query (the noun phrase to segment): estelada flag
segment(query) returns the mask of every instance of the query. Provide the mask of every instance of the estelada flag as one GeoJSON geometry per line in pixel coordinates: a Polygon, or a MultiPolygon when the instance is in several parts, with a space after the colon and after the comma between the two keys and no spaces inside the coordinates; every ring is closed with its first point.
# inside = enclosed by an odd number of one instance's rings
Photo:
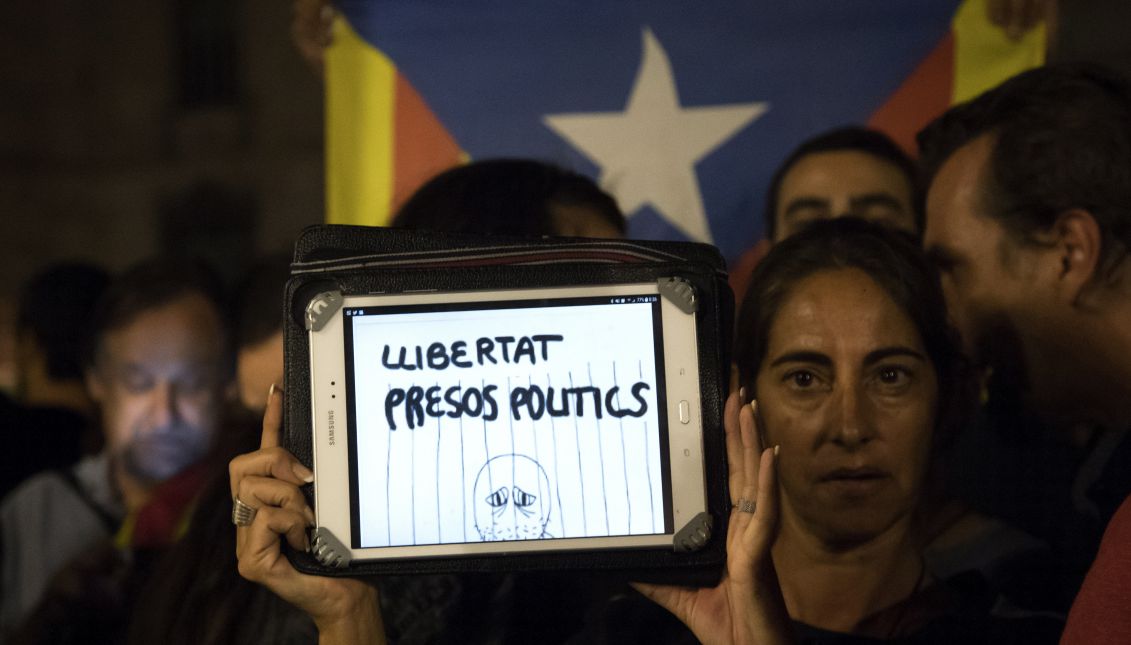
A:
{"type": "Polygon", "coordinates": [[[766,1],[737,3],[654,0],[543,0],[532,2],[446,0],[341,0],[326,57],[327,222],[382,225],[416,187],[438,172],[471,159],[532,156],[590,175],[616,197],[629,219],[629,236],[658,239],[689,239],[714,243],[731,259],[760,238],[763,195],[771,173],[794,146],[815,133],[844,124],[865,123],[884,129],[911,150],[915,131],[937,114],[1018,72],[1043,63],[1045,32],[1040,26],[1015,42],[987,21],[985,0],[766,1]]]}

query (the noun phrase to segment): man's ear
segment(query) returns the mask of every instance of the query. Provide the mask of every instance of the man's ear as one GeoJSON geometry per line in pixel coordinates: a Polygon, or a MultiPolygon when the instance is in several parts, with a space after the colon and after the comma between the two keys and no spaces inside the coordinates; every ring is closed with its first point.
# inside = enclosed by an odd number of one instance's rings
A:
{"type": "Polygon", "coordinates": [[[1102,237],[1099,225],[1091,213],[1083,209],[1073,209],[1062,212],[1054,224],[1052,231],[1055,237],[1056,254],[1060,264],[1058,276],[1058,290],[1064,300],[1074,305],[1080,304],[1089,289],[1098,278],[1102,248],[1102,237]]]}

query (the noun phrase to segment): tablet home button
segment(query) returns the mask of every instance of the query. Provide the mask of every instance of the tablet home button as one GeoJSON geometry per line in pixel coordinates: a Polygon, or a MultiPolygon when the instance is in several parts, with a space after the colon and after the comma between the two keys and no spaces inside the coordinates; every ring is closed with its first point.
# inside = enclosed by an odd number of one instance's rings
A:
{"type": "Polygon", "coordinates": [[[689,411],[689,403],[685,400],[681,400],[678,405],[678,413],[679,421],[683,424],[688,424],[690,420],[689,411]]]}

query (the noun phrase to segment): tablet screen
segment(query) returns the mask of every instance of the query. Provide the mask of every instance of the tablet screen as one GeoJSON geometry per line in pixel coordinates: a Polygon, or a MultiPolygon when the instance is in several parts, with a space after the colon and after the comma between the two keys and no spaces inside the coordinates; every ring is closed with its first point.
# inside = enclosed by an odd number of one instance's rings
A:
{"type": "Polygon", "coordinates": [[[671,500],[660,298],[655,292],[629,295],[344,308],[344,337],[349,415],[352,539],[354,548],[446,544],[506,540],[573,538],[663,534],[672,532],[671,500]]]}

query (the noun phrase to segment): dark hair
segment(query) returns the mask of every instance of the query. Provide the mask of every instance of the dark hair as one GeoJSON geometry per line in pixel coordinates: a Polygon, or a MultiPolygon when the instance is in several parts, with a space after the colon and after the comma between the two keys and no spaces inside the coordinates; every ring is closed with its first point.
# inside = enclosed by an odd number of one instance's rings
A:
{"type": "Polygon", "coordinates": [[[614,199],[585,176],[539,161],[519,159],[496,159],[479,161],[450,169],[436,176],[415,192],[399,210],[393,221],[393,226],[454,232],[486,233],[531,236],[554,235],[553,215],[555,207],[587,207],[623,234],[626,227],[624,217],[614,199]]]}
{"type": "Polygon", "coordinates": [[[18,305],[17,331],[30,333],[45,355],[48,375],[54,379],[81,379],[83,370],[83,354],[89,345],[90,319],[98,299],[106,288],[110,279],[106,271],[94,265],[80,262],[69,262],[53,265],[37,273],[22,287],[18,305]]]}
{"type": "Polygon", "coordinates": [[[291,255],[287,253],[278,253],[261,258],[253,265],[235,291],[232,310],[236,316],[234,323],[236,348],[250,347],[266,340],[283,329],[283,294],[285,285],[289,277],[291,255]]]}
{"type": "Polygon", "coordinates": [[[764,215],[765,238],[772,240],[776,233],[776,215],[781,183],[786,175],[802,158],[815,153],[842,151],[854,151],[872,156],[896,166],[906,178],[912,194],[912,207],[916,230],[922,231],[924,218],[922,193],[918,179],[919,173],[915,162],[890,138],[880,131],[857,126],[846,126],[821,133],[805,141],[795,148],[776,170],[768,187],[764,215]]]}
{"type": "Polygon", "coordinates": [[[927,259],[912,236],[889,227],[855,218],[839,218],[815,222],[798,233],[775,245],[755,270],[738,314],[735,355],[741,385],[754,394],[756,378],[767,352],[770,330],[783,304],[800,281],[820,272],[852,268],[864,271],[911,320],[919,334],[936,373],[938,385],[938,413],[936,417],[936,439],[950,438],[963,422],[971,406],[968,372],[957,334],[949,324],[945,302],[935,269],[927,259]]]}
{"type": "Polygon", "coordinates": [[[993,137],[987,177],[982,183],[983,213],[998,220],[1019,241],[1031,240],[1034,232],[1050,229],[1060,214],[1075,207],[1089,211],[1095,219],[1102,233],[1101,270],[1108,273],[1121,261],[1131,243],[1131,83],[1113,72],[1088,64],[1061,64],[1033,69],[1016,76],[966,103],[953,107],[918,134],[925,175],[929,181],[955,151],[985,134],[993,137]]]}
{"type": "Polygon", "coordinates": [[[134,265],[112,281],[95,308],[92,318],[90,344],[87,353],[87,360],[92,366],[98,357],[105,336],[130,324],[142,314],[164,306],[190,294],[199,294],[212,304],[217,314],[224,347],[228,348],[229,334],[224,313],[224,293],[218,277],[200,261],[176,258],[155,258],[134,265]]]}

